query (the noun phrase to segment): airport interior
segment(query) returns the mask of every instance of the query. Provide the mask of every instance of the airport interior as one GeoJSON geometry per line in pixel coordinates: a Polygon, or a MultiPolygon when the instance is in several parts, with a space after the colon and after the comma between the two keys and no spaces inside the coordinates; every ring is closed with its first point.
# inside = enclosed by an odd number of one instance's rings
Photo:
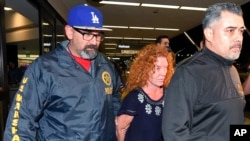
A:
{"type": "MultiPolygon", "coordinates": [[[[168,35],[170,40],[170,45],[172,50],[175,54],[177,64],[184,59],[191,56],[195,53],[200,50],[200,42],[203,37],[201,21],[205,10],[210,5],[217,2],[223,2],[219,0],[200,1],[194,0],[183,1],[169,0],[129,0],[133,4],[138,4],[139,6],[124,5],[124,6],[105,3],[110,1],[92,0],[0,0],[0,76],[0,141],[2,138],[9,107],[18,88],[22,75],[29,66],[36,58],[53,50],[59,42],[66,40],[64,33],[64,25],[66,25],[68,10],[75,5],[82,4],[89,4],[99,9],[103,14],[105,27],[113,29],[105,33],[105,37],[99,49],[103,53],[112,61],[116,63],[120,70],[122,79],[126,79],[128,69],[134,57],[142,47],[148,44],[153,43],[158,35],[168,35]],[[9,79],[8,75],[12,62],[20,71],[19,81],[13,81],[9,79]],[[152,7],[141,7],[145,3],[154,3],[158,5],[172,5],[170,9],[166,8],[152,7]],[[184,10],[180,8],[181,6],[192,7],[198,7],[201,9],[195,10],[184,10]],[[173,9],[175,5],[178,9],[173,9]]],[[[250,72],[250,4],[249,0],[229,0],[239,5],[242,7],[246,30],[244,33],[243,45],[240,57],[235,61],[235,65],[238,70],[242,83],[250,72]]],[[[250,96],[246,96],[246,106],[245,110],[246,120],[246,124],[250,124],[250,96]]],[[[128,2],[128,0],[117,0],[119,2],[128,2]]]]}

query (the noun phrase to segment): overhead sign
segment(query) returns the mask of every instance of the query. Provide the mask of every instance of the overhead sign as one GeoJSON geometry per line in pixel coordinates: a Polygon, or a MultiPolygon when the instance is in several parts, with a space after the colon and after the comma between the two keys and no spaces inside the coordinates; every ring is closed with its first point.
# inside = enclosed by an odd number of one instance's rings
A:
{"type": "Polygon", "coordinates": [[[140,51],[136,50],[121,50],[121,53],[124,54],[136,54],[140,51]]]}
{"type": "Polygon", "coordinates": [[[118,44],[118,48],[130,48],[130,45],[124,45],[120,44],[119,46],[118,44]]]}

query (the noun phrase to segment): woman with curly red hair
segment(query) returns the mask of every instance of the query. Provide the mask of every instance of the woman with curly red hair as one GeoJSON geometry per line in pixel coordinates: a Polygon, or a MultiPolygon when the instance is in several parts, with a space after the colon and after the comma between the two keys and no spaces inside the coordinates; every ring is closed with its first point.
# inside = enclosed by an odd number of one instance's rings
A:
{"type": "Polygon", "coordinates": [[[130,68],[128,77],[127,82],[127,86],[126,90],[129,92],[123,101],[122,106],[120,110],[116,119],[116,124],[117,137],[118,141],[162,141],[161,129],[162,111],[164,103],[163,102],[163,97],[167,87],[173,74],[174,70],[173,65],[173,61],[171,56],[168,52],[165,47],[160,47],[154,44],[151,44],[146,46],[141,50],[133,61],[130,68]]]}

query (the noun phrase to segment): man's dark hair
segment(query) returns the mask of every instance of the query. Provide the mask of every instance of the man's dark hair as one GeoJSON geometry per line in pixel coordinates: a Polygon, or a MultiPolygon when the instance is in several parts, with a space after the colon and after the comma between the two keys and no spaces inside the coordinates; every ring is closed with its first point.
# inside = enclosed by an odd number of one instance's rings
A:
{"type": "Polygon", "coordinates": [[[157,37],[155,43],[158,44],[156,43],[161,43],[161,40],[164,38],[168,38],[168,39],[170,38],[166,35],[161,35],[157,37]]]}
{"type": "Polygon", "coordinates": [[[221,18],[221,14],[223,11],[227,11],[234,14],[241,16],[243,15],[243,14],[242,10],[240,6],[233,3],[229,3],[225,2],[226,3],[217,3],[209,7],[205,13],[204,18],[202,22],[203,29],[204,29],[210,26],[213,22],[217,21],[221,18]]]}

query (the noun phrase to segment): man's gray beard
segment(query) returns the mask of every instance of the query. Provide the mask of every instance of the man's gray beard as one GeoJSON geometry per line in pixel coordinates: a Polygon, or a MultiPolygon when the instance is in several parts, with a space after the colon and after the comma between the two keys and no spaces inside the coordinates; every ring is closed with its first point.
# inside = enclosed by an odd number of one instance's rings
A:
{"type": "Polygon", "coordinates": [[[86,49],[89,47],[87,47],[80,52],[82,53],[80,53],[82,58],[91,60],[95,58],[97,56],[98,50],[97,49],[92,47],[93,49],[95,49],[90,51],[86,49]]]}
{"type": "Polygon", "coordinates": [[[240,54],[240,50],[239,52],[236,52],[225,57],[228,61],[229,60],[233,61],[239,58],[240,54]]]}
{"type": "MultiPolygon", "coordinates": [[[[236,51],[227,55],[225,58],[229,60],[233,61],[239,58],[241,52],[242,46],[239,51],[236,51]]],[[[234,47],[232,46],[237,46],[235,45],[240,46],[242,45],[239,43],[236,44],[231,46],[230,49],[234,47]]]]}

